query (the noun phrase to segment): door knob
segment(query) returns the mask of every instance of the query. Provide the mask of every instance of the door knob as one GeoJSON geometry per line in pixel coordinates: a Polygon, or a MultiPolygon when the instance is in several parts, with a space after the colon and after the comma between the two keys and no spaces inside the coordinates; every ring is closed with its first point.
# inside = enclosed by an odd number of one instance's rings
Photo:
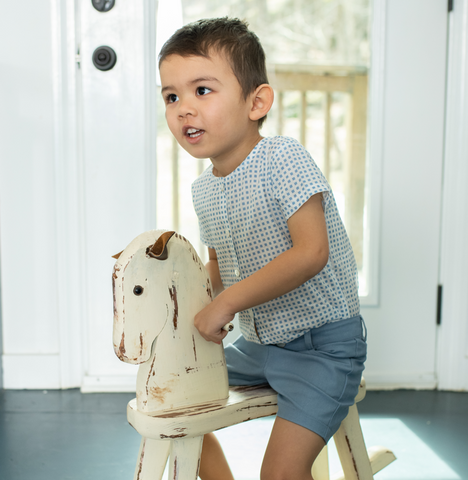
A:
{"type": "Polygon", "coordinates": [[[100,70],[105,71],[112,69],[116,65],[117,57],[115,51],[111,48],[107,46],[101,46],[94,51],[92,59],[94,66],[100,70]]]}
{"type": "Polygon", "coordinates": [[[110,10],[114,7],[115,3],[115,0],[92,0],[92,3],[95,9],[101,12],[106,12],[110,10]]]}

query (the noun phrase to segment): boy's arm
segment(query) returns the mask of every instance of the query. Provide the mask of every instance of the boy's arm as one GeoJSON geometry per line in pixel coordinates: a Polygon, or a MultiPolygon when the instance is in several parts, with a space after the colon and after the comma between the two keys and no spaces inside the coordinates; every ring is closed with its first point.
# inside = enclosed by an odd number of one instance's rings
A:
{"type": "Polygon", "coordinates": [[[208,261],[205,266],[209,274],[213,290],[213,298],[217,297],[224,289],[224,286],[221,279],[216,251],[212,248],[208,248],[208,253],[209,257],[208,261]]]}
{"type": "Polygon", "coordinates": [[[227,323],[231,321],[236,313],[267,302],[291,291],[301,285],[321,271],[325,266],[328,260],[328,238],[324,213],[322,206],[322,194],[315,194],[288,219],[288,226],[293,244],[292,248],[284,252],[252,275],[221,292],[211,303],[195,316],[195,325],[205,339],[219,344],[227,333],[221,329],[227,323]]]}

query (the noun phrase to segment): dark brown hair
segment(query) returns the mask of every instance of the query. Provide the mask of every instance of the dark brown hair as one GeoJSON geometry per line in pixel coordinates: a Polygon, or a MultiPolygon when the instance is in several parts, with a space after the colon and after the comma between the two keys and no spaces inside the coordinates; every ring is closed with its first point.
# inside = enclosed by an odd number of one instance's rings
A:
{"type": "MultiPolygon", "coordinates": [[[[196,56],[209,57],[210,51],[225,54],[238,81],[245,99],[260,85],[268,82],[265,63],[265,54],[262,46],[258,38],[253,32],[249,31],[247,23],[236,18],[222,17],[224,18],[204,19],[188,24],[177,30],[164,45],[159,55],[159,66],[169,55],[178,55],[183,57],[196,56]]],[[[267,116],[258,120],[259,128],[267,116]]]]}

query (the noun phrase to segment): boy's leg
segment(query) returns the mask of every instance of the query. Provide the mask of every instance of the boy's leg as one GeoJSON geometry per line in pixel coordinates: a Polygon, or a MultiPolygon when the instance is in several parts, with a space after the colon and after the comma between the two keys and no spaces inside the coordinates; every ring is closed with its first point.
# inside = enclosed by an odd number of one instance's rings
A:
{"type": "Polygon", "coordinates": [[[261,472],[261,480],[312,480],[311,470],[313,463],[322,449],[325,445],[325,441],[317,434],[301,426],[279,417],[277,417],[274,424],[263,462],[261,472]]]}
{"type": "Polygon", "coordinates": [[[216,437],[212,432],[204,436],[203,444],[200,467],[199,476],[202,480],[234,480],[234,479],[220,444],[216,437]]]}

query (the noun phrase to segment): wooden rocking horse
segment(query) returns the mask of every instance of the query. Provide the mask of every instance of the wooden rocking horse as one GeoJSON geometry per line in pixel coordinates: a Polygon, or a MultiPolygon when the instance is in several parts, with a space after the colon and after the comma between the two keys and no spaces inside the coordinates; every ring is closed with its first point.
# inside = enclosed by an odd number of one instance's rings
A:
{"type": "MultiPolygon", "coordinates": [[[[249,420],[275,414],[277,410],[276,392],[267,386],[241,387],[229,387],[223,346],[205,341],[194,326],[194,315],[212,300],[211,283],[206,270],[195,250],[185,238],[173,232],[154,230],[139,235],[118,255],[113,274],[114,308],[114,323],[113,340],[115,353],[121,361],[139,365],[136,389],[136,398],[129,402],[127,409],[128,422],[143,436],[133,480],[161,480],[170,454],[169,478],[173,480],[197,480],[203,435],[222,428],[249,420]]],[[[355,403],[334,438],[344,471],[332,478],[351,480],[367,480],[395,459],[393,453],[382,447],[366,450],[355,403]]],[[[315,480],[330,480],[326,446],[314,464],[312,471],[315,480]]],[[[365,385],[362,381],[356,403],[365,397],[365,385]]]]}

